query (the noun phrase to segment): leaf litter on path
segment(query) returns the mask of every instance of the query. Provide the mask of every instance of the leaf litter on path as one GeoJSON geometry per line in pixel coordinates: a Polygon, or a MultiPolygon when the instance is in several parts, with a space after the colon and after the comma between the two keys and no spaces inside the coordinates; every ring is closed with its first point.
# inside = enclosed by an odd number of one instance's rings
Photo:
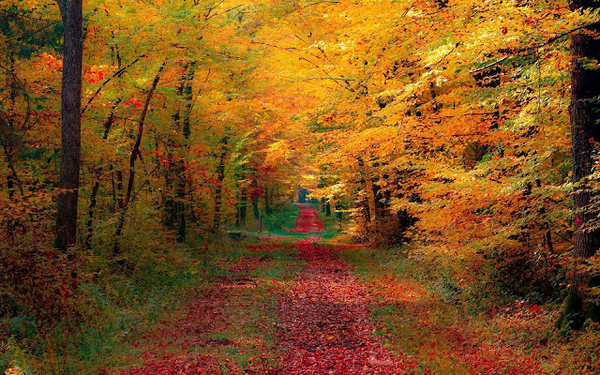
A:
{"type": "MultiPolygon", "coordinates": [[[[304,263],[302,272],[294,279],[276,280],[258,280],[248,275],[256,268],[262,267],[266,263],[260,254],[281,251],[282,245],[267,244],[248,247],[249,256],[239,260],[231,266],[225,276],[218,277],[193,300],[189,301],[187,312],[170,316],[142,339],[145,343],[140,346],[144,365],[119,373],[125,375],[263,374],[406,374],[417,365],[407,357],[394,355],[374,336],[375,328],[370,319],[370,304],[372,297],[349,272],[348,265],[334,253],[345,248],[318,245],[319,237],[315,234],[293,245],[297,248],[296,263],[304,263]],[[268,309],[275,309],[274,316],[268,317],[268,309]],[[270,298],[271,303],[278,300],[275,305],[263,302],[270,298]],[[275,338],[269,342],[268,336],[275,338]]],[[[322,225],[314,207],[302,204],[296,232],[317,233],[322,231],[322,225]]]]}
{"type": "MultiPolygon", "coordinates": [[[[297,243],[298,247],[298,257],[306,262],[304,270],[297,278],[290,291],[281,298],[279,309],[278,342],[284,355],[280,358],[281,374],[407,374],[410,367],[416,367],[407,358],[397,357],[384,347],[381,342],[374,337],[375,327],[370,321],[370,296],[365,288],[359,284],[356,278],[350,274],[346,263],[333,253],[343,248],[317,245],[318,237],[312,236],[297,243]]],[[[301,206],[300,217],[316,217],[306,211],[317,213],[313,207],[306,205],[301,206]]],[[[302,228],[311,228],[307,223],[302,222],[302,228]]]]}

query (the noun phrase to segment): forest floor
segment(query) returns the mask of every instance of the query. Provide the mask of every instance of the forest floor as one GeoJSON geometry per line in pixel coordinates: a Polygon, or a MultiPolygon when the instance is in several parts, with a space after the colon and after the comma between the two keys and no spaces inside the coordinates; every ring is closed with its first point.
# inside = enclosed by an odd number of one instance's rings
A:
{"type": "MultiPolygon", "coordinates": [[[[543,374],[540,362],[520,349],[509,335],[495,336],[481,326],[466,325],[462,319],[444,320],[444,312],[433,307],[429,302],[427,289],[422,285],[384,272],[372,253],[358,246],[322,243],[318,234],[324,229],[315,207],[308,205],[299,205],[300,211],[293,231],[297,236],[279,237],[246,247],[246,252],[228,267],[226,273],[198,288],[180,308],[168,312],[157,326],[147,330],[121,360],[131,363],[128,370],[121,370],[121,375],[166,374],[180,375],[209,374],[527,374],[543,374]]],[[[518,332],[519,335],[535,335],[536,321],[543,314],[537,310],[529,316],[521,317],[518,327],[530,327],[531,332],[518,332]]],[[[535,342],[545,340],[534,336],[529,338],[535,342]]],[[[114,374],[112,370],[104,370],[105,374],[114,374]]],[[[501,330],[515,328],[504,325],[501,330]]]]}

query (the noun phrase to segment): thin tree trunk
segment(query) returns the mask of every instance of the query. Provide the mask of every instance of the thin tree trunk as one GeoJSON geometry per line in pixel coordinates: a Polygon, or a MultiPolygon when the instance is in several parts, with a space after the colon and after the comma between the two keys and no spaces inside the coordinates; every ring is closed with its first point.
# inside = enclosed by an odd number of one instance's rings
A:
{"type": "Polygon", "coordinates": [[[247,191],[246,187],[241,188],[240,203],[240,226],[244,227],[246,222],[247,204],[247,191]]]}
{"type": "Polygon", "coordinates": [[[270,216],[271,214],[271,209],[269,199],[269,188],[267,187],[265,187],[265,212],[267,216],[270,216]]]}
{"type": "Polygon", "coordinates": [[[111,108],[111,111],[108,118],[107,119],[104,124],[104,131],[103,138],[104,140],[108,139],[109,133],[114,123],[114,114],[116,109],[121,102],[123,98],[118,98],[115,102],[111,108]]]}
{"type": "Polygon", "coordinates": [[[88,211],[87,230],[87,235],[84,242],[84,247],[87,249],[91,249],[91,240],[93,236],[93,227],[94,211],[97,204],[97,195],[100,185],[100,181],[96,180],[93,185],[90,197],[90,203],[88,211]]]}
{"type": "Polygon", "coordinates": [[[129,171],[129,179],[126,193],[115,234],[115,242],[113,251],[115,255],[120,252],[119,243],[119,238],[121,237],[124,226],[125,218],[132,196],[135,180],[135,164],[140,152],[139,150],[143,136],[145,122],[150,103],[155,91],[162,76],[162,74],[167,64],[166,60],[160,67],[153,81],[150,89],[147,94],[143,109],[140,118],[138,125],[138,134],[130,156],[129,171]]]}
{"type": "Polygon", "coordinates": [[[371,176],[365,165],[364,160],[360,157],[358,157],[358,164],[362,183],[365,189],[367,197],[367,202],[368,216],[367,220],[369,224],[369,230],[373,229],[377,222],[376,203],[376,199],[373,185],[373,181],[371,176]]]}
{"type": "Polygon", "coordinates": [[[1,143],[5,152],[5,156],[8,166],[11,171],[12,175],[12,179],[16,182],[18,187],[22,197],[23,195],[24,197],[24,191],[21,182],[17,173],[10,154],[10,151],[7,145],[3,139],[0,139],[0,143],[1,143]]]}
{"type": "Polygon", "coordinates": [[[217,169],[217,185],[216,187],[214,204],[215,208],[214,213],[213,232],[217,233],[219,231],[221,222],[221,214],[222,196],[223,184],[225,176],[225,161],[227,153],[227,148],[228,138],[226,135],[219,143],[223,145],[222,151],[220,157],[219,163],[217,169]]]}
{"type": "Polygon", "coordinates": [[[77,207],[79,184],[81,138],[81,103],[82,81],[83,34],[82,11],[82,0],[57,0],[65,29],[64,36],[64,47],[62,81],[62,104],[61,108],[62,124],[62,144],[59,189],[57,204],[56,237],[55,246],[63,251],[74,245],[76,241],[77,225],[77,207]]]}
{"type": "Polygon", "coordinates": [[[256,179],[255,178],[252,182],[252,193],[251,197],[253,208],[253,212],[255,219],[259,220],[259,214],[260,216],[258,202],[259,198],[258,193],[258,184],[256,179]]]}

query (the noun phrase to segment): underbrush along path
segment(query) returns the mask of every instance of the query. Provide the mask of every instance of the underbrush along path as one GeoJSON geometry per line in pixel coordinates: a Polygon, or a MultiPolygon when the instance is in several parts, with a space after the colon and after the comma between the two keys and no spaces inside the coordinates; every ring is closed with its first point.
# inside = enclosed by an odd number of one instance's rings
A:
{"type": "MultiPolygon", "coordinates": [[[[274,242],[247,246],[235,260],[223,265],[222,274],[190,293],[190,299],[177,311],[167,314],[164,319],[138,338],[131,352],[121,354],[134,367],[116,373],[124,375],[274,374],[405,374],[415,366],[413,361],[393,354],[374,336],[375,328],[370,319],[370,308],[373,298],[349,271],[349,265],[335,253],[346,249],[341,246],[332,247],[317,244],[319,237],[315,233],[321,233],[323,228],[315,208],[309,205],[299,205],[300,213],[294,231],[309,234],[302,240],[294,244],[274,242]]],[[[107,370],[101,374],[115,373],[107,370]]]]}

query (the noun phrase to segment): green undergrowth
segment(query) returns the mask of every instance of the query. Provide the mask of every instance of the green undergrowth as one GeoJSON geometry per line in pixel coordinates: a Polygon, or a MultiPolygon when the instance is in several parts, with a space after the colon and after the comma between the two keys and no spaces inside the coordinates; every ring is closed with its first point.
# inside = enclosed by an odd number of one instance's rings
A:
{"type": "Polygon", "coordinates": [[[222,345],[207,345],[199,353],[208,355],[221,373],[267,373],[278,367],[277,359],[279,355],[275,342],[276,324],[278,320],[278,299],[287,289],[297,273],[300,272],[302,264],[296,258],[296,245],[286,245],[266,246],[262,249],[258,248],[253,248],[237,261],[242,267],[242,272],[236,272],[234,267],[231,276],[245,281],[226,289],[223,318],[213,329],[202,336],[206,339],[226,343],[222,345]],[[245,263],[250,268],[243,271],[245,263]]]}
{"type": "Polygon", "coordinates": [[[339,234],[338,223],[335,215],[326,216],[321,207],[321,205],[315,204],[320,218],[323,223],[323,232],[315,233],[290,232],[290,230],[294,228],[295,221],[298,216],[299,209],[297,205],[293,204],[289,204],[286,208],[278,212],[275,212],[265,218],[265,223],[269,234],[276,236],[283,236],[289,238],[286,240],[300,239],[316,235],[324,239],[330,239],[339,234]]]}
{"type": "MultiPolygon", "coordinates": [[[[120,256],[109,261],[110,246],[97,247],[97,251],[79,252],[81,263],[78,273],[79,284],[75,295],[71,296],[65,310],[51,318],[38,316],[35,312],[22,311],[0,320],[0,375],[11,369],[21,374],[99,374],[106,368],[117,368],[126,365],[128,360],[139,356],[132,344],[139,341],[140,337],[172,312],[180,310],[195,293],[208,287],[221,277],[227,276],[231,267],[244,258],[260,259],[259,265],[250,277],[275,285],[277,280],[287,277],[293,270],[287,266],[291,261],[290,250],[260,253],[250,253],[245,247],[256,238],[238,241],[222,236],[202,239],[190,233],[191,239],[185,244],[177,244],[167,236],[148,236],[143,232],[125,234],[120,256]]],[[[265,292],[263,299],[274,298],[265,292]]]]}
{"type": "Polygon", "coordinates": [[[600,359],[597,349],[600,339],[597,328],[590,327],[582,332],[565,336],[558,334],[553,325],[561,308],[557,304],[534,305],[525,301],[517,301],[497,307],[495,311],[477,308],[478,304],[460,293],[459,289],[444,276],[443,267],[436,268],[408,255],[403,249],[381,250],[365,248],[356,248],[341,253],[342,257],[349,262],[354,272],[369,288],[374,297],[372,315],[377,327],[377,335],[396,352],[411,356],[421,365],[416,373],[455,374],[478,373],[515,374],[588,374],[599,373],[600,359]]]}

